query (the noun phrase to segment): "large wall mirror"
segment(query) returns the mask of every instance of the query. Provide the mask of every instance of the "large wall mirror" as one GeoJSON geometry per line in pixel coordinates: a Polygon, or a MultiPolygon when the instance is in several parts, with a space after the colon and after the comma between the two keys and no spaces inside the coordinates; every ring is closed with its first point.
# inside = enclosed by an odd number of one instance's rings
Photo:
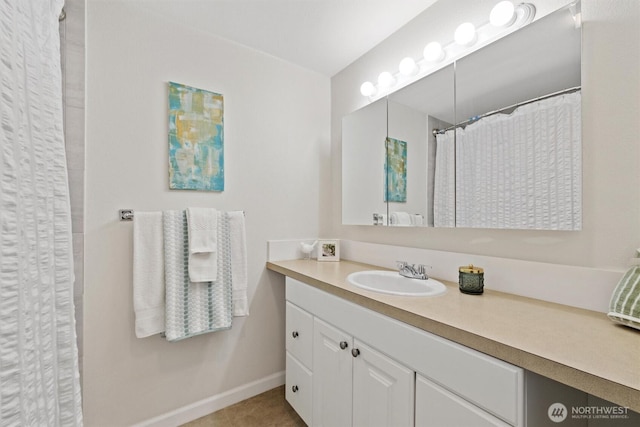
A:
{"type": "Polygon", "coordinates": [[[343,224],[562,230],[579,230],[581,226],[581,126],[580,91],[581,31],[574,18],[577,5],[571,5],[548,15],[472,53],[375,103],[343,118],[343,224]]]}

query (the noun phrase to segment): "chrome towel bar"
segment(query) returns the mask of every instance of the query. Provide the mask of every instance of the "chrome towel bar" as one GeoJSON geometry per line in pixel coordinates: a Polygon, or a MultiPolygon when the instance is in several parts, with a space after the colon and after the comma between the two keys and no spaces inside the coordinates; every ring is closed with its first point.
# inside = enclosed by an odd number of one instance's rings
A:
{"type": "MultiPolygon", "coordinates": [[[[120,221],[133,221],[134,217],[134,210],[132,209],[120,209],[118,212],[118,217],[120,221]]],[[[246,216],[246,212],[242,211],[245,216],[246,216]]]]}

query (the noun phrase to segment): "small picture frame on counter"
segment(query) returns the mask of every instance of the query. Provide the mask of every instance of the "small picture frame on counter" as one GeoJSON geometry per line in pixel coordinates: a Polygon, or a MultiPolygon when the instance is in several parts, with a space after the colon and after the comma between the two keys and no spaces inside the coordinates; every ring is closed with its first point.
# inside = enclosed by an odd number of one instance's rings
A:
{"type": "Polygon", "coordinates": [[[319,240],[317,254],[318,252],[318,261],[340,261],[340,249],[339,240],[319,240]]]}

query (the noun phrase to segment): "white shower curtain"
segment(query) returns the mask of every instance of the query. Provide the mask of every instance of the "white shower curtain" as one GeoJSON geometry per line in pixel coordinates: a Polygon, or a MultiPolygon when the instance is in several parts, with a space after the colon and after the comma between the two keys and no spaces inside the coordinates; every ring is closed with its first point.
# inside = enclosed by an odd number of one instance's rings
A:
{"type": "Polygon", "coordinates": [[[0,426],[71,426],[82,425],[80,393],[73,299],[73,268],[70,208],[62,123],[62,93],[58,18],[63,4],[63,0],[0,0],[0,422],[0,426]]]}
{"type": "MultiPolygon", "coordinates": [[[[487,117],[456,131],[455,227],[564,230],[580,230],[582,213],[581,188],[581,98],[580,91],[550,98],[522,106],[510,114],[498,114],[487,117]]],[[[453,139],[453,130],[447,133],[449,139],[453,139]]]]}
{"type": "Polygon", "coordinates": [[[434,227],[455,227],[455,161],[454,131],[447,131],[445,134],[436,134],[436,152],[434,186],[434,227]]]}

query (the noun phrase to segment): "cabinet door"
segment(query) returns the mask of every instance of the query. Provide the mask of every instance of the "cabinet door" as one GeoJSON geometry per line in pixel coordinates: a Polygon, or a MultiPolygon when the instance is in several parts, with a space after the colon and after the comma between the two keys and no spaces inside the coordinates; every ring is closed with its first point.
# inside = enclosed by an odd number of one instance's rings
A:
{"type": "Polygon", "coordinates": [[[415,411],[415,427],[509,427],[511,426],[440,386],[417,374],[416,380],[415,411]]]}
{"type": "Polygon", "coordinates": [[[350,426],[352,422],[352,357],[350,352],[353,341],[350,336],[321,320],[314,317],[313,369],[313,427],[323,427],[350,426]]]}
{"type": "Polygon", "coordinates": [[[357,427],[390,426],[398,427],[407,426],[413,426],[414,416],[414,372],[355,339],[354,347],[355,351],[353,362],[353,426],[357,427]]]}

